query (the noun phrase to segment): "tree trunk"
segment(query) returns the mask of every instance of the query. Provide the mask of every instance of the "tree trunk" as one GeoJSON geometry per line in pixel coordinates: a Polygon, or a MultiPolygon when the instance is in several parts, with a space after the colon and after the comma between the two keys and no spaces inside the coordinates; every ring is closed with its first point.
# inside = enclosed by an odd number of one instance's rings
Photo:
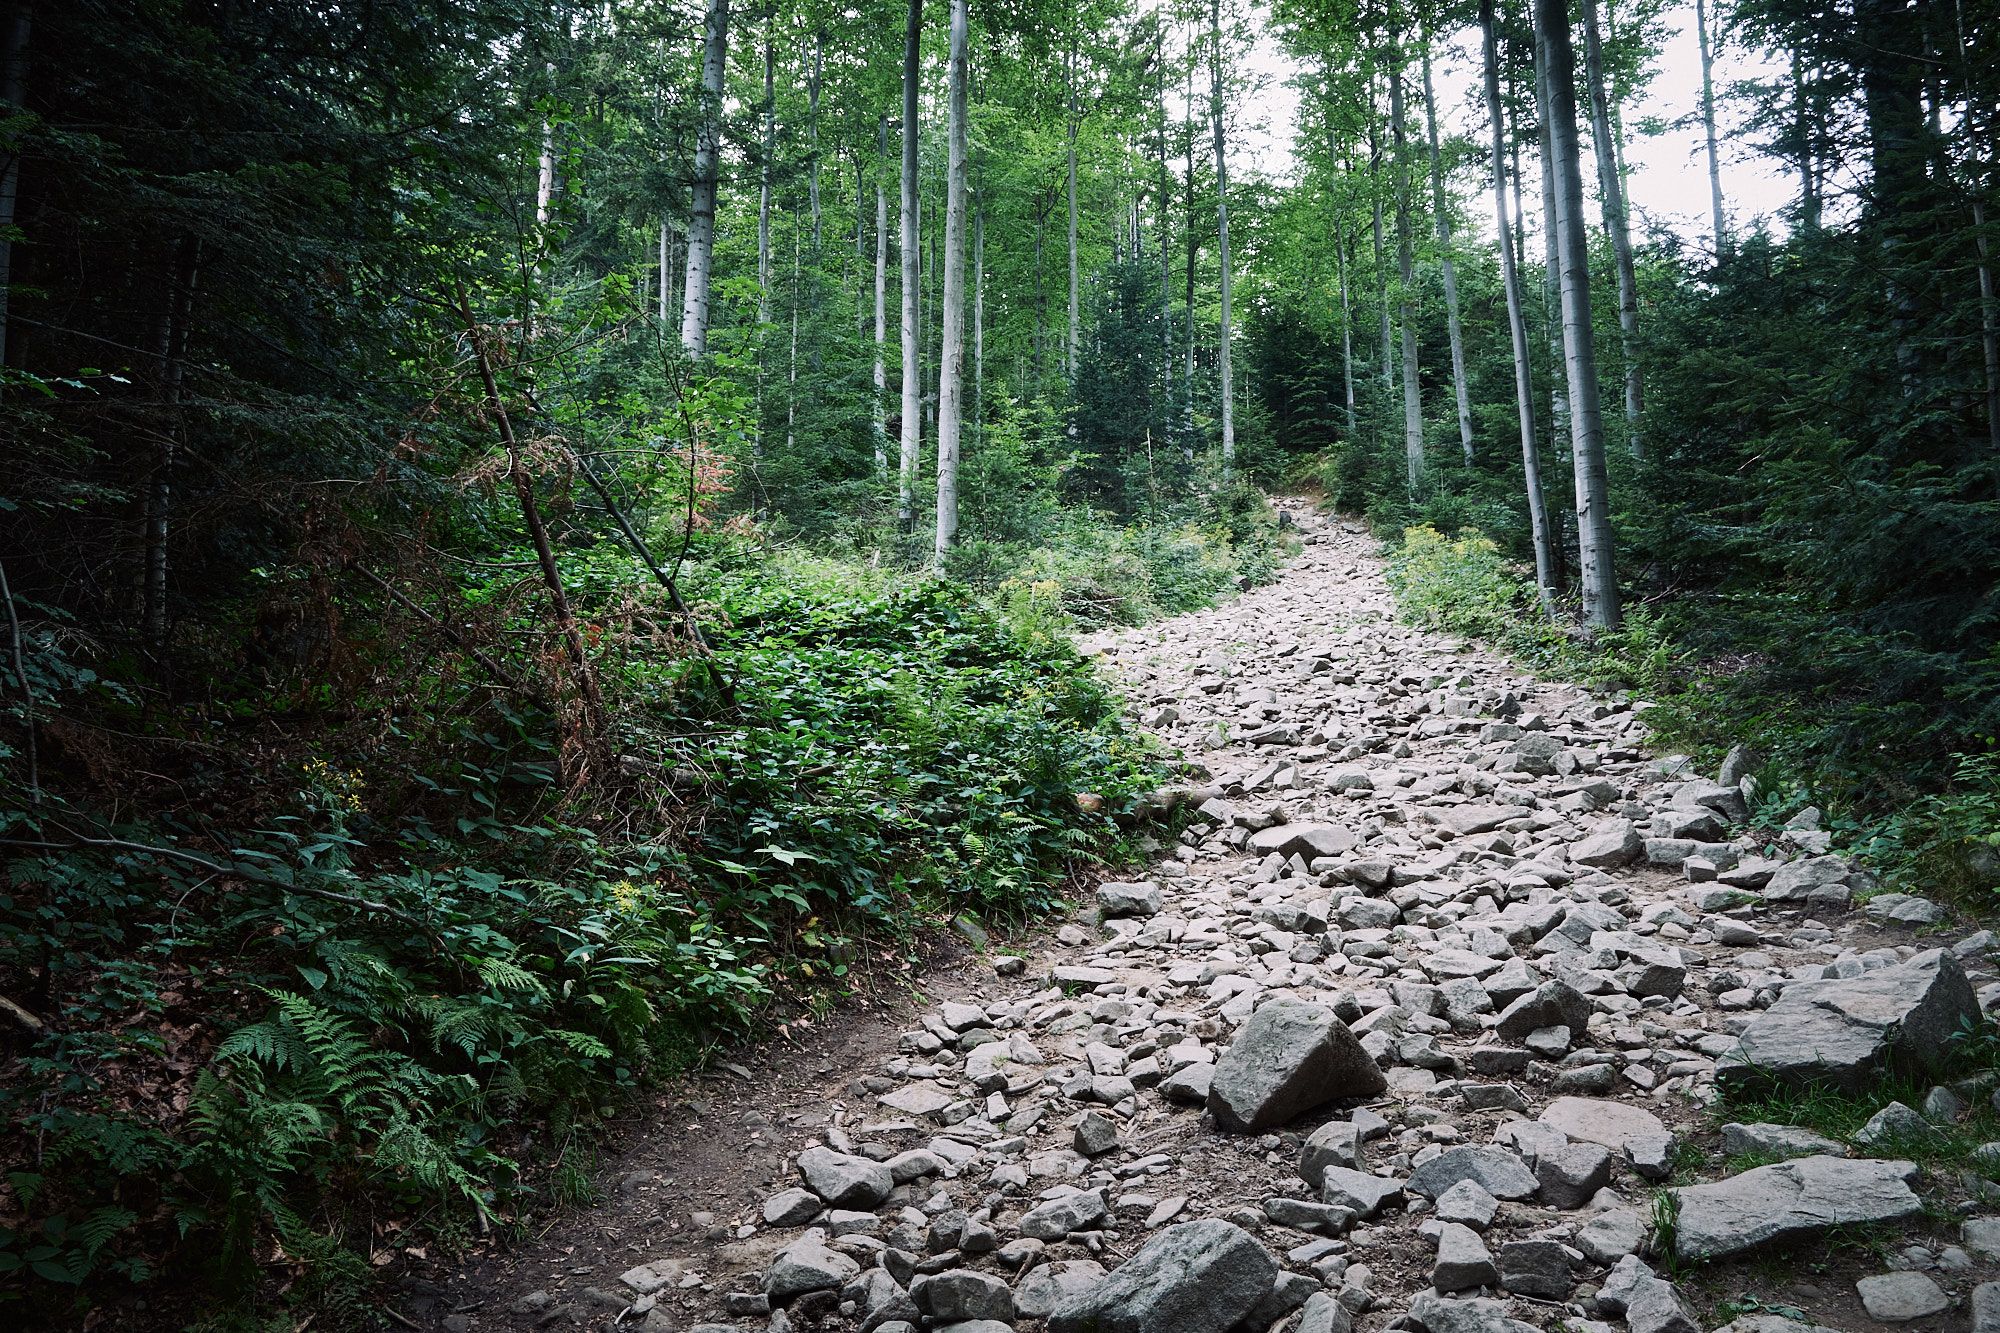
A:
{"type": "Polygon", "coordinates": [[[1504,114],[1499,79],[1494,0],[1480,0],[1479,18],[1483,41],[1485,92],[1491,125],[1491,173],[1499,251],[1513,359],[1525,488],[1536,562],[1537,588],[1545,609],[1552,608],[1562,583],[1561,546],[1552,533],[1541,476],[1540,454],[1536,430],[1530,348],[1519,275],[1511,240],[1512,228],[1508,214],[1504,114]]]}
{"type": "Polygon", "coordinates": [[[1161,351],[1162,419],[1170,440],[1173,427],[1172,403],[1174,390],[1171,293],[1171,201],[1168,161],[1168,126],[1165,90],[1165,26],[1163,22],[1157,34],[1155,55],[1157,84],[1158,141],[1156,225],[1158,230],[1161,267],[1161,351]]]}
{"type": "Polygon", "coordinates": [[[919,71],[923,0],[909,0],[904,53],[900,243],[902,283],[902,358],[898,517],[901,530],[907,533],[914,527],[915,490],[921,445],[921,350],[920,346],[921,244],[919,225],[919,71]]]}
{"type": "Polygon", "coordinates": [[[886,188],[882,175],[886,170],[888,143],[887,117],[883,115],[878,124],[879,142],[876,189],[874,303],[873,417],[872,422],[877,476],[885,476],[887,467],[885,399],[886,387],[885,351],[886,327],[886,270],[888,239],[886,188]]]}
{"type": "Polygon", "coordinates": [[[1066,374],[1073,380],[1076,375],[1080,348],[1080,294],[1077,162],[1077,144],[1079,129],[1076,81],[1077,76],[1075,43],[1072,35],[1068,58],[1067,176],[1068,318],[1065,363],[1066,374]]]}
{"type": "Polygon", "coordinates": [[[1989,122],[1985,138],[1981,138],[1973,73],[1967,53],[1970,49],[1965,25],[1962,0],[1954,0],[1954,14],[1958,43],[1960,74],[1965,90],[1964,123],[1973,146],[1968,165],[1980,304],[1985,400],[1990,444],[2000,453],[2000,300],[1996,300],[1995,282],[1984,201],[1987,188],[1987,174],[1983,160],[1984,153],[1991,151],[1993,125],[1989,122]]]}
{"type": "Polygon", "coordinates": [[[1609,88],[1605,76],[1596,0],[1583,0],[1586,67],[1593,141],[1603,218],[1615,262],[1624,377],[1624,405],[1628,451],[1635,460],[1645,457],[1642,425],[1643,383],[1639,352],[1638,302],[1635,267],[1624,188],[1617,157],[1609,88]]]}
{"type": "Polygon", "coordinates": [[[702,112],[697,135],[688,234],[681,341],[688,356],[700,358],[706,353],[710,308],[710,292],[717,205],[729,0],[708,0],[701,87],[702,112]]]}
{"type": "Polygon", "coordinates": [[[671,225],[664,217],[660,223],[658,249],[659,284],[658,301],[658,319],[663,330],[669,325],[673,285],[671,265],[671,225]]]}
{"type": "Polygon", "coordinates": [[[1357,429],[1357,409],[1353,361],[1353,314],[1348,278],[1346,229],[1336,217],[1336,253],[1342,322],[1342,368],[1347,430],[1351,440],[1357,429]]]}
{"type": "Polygon", "coordinates": [[[1547,167],[1554,179],[1555,209],[1553,227],[1560,256],[1564,365],[1569,388],[1572,450],[1582,588],[1586,621],[1597,628],[1616,628],[1622,620],[1610,522],[1608,484],[1594,342],[1575,99],[1575,65],[1566,0],[1535,0],[1539,75],[1543,86],[1551,156],[1547,167]]]}
{"type": "Polygon", "coordinates": [[[1227,171],[1225,141],[1220,0],[1211,0],[1211,33],[1214,46],[1211,53],[1213,138],[1217,178],[1217,200],[1220,310],[1218,356],[1222,476],[1225,483],[1232,477],[1235,455],[1234,410],[1232,387],[1232,360],[1231,261],[1227,201],[1227,171]]]}
{"type": "Polygon", "coordinates": [[[1708,32],[1705,0],[1695,0],[1702,92],[1702,110],[1711,198],[1715,252],[1718,259],[1726,252],[1729,244],[1720,176],[1713,86],[1712,51],[1708,32]]]}
{"type": "Polygon", "coordinates": [[[1407,138],[1401,80],[1403,63],[1399,41],[1392,39],[1388,52],[1388,69],[1399,276],[1398,315],[1401,343],[1405,457],[1408,489],[1413,493],[1419,489],[1425,465],[1422,404],[1413,295],[1415,287],[1414,262],[1407,165],[1407,138]]]}
{"type": "Polygon", "coordinates": [[[185,235],[177,242],[156,327],[155,444],[145,512],[145,566],[143,576],[141,623],[142,640],[155,654],[165,647],[168,628],[168,551],[173,471],[178,461],[183,430],[180,394],[186,350],[190,336],[200,243],[185,235]]]}
{"type": "Polygon", "coordinates": [[[1394,333],[1389,304],[1381,196],[1378,108],[1371,75],[1368,114],[1370,195],[1371,199],[1371,224],[1381,344],[1382,348],[1380,373],[1384,398],[1391,392],[1395,371],[1394,333]]]}
{"type": "Polygon", "coordinates": [[[984,304],[984,193],[982,188],[974,191],[973,242],[973,386],[972,405],[973,439],[976,446],[983,438],[984,304]]]}
{"type": "Polygon", "coordinates": [[[759,291],[757,321],[760,327],[759,345],[762,341],[762,327],[770,322],[772,277],[771,232],[772,172],[776,149],[775,92],[773,19],[767,17],[763,57],[764,96],[760,114],[762,123],[758,228],[758,273],[759,291]]]}
{"type": "Polygon", "coordinates": [[[1447,325],[1458,423],[1464,460],[1469,468],[1474,462],[1474,442],[1455,264],[1452,255],[1452,232],[1443,183],[1428,33],[1425,33],[1421,64],[1425,109],[1430,181],[1432,188],[1435,223],[1440,249],[1440,268],[1447,309],[1447,325]]]}
{"type": "Polygon", "coordinates": [[[1562,273],[1555,219],[1557,212],[1556,175],[1548,165],[1553,156],[1546,92],[1538,67],[1536,74],[1536,103],[1540,118],[1539,133],[1543,168],[1540,181],[1543,205],[1544,238],[1543,311],[1550,367],[1551,447],[1560,460],[1563,441],[1571,432],[1570,407],[1564,365],[1564,349],[1561,308],[1562,273]]]}
{"type": "Polygon", "coordinates": [[[967,0],[950,0],[948,127],[939,385],[937,490],[934,559],[940,572],[958,529],[957,490],[962,408],[962,384],[965,302],[965,224],[967,185],[967,0]]]}

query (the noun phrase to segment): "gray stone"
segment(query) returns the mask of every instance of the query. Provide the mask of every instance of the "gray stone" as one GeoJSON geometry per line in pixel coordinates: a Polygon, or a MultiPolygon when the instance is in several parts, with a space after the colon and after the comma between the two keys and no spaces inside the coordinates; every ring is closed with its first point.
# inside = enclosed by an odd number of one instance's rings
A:
{"type": "Polygon", "coordinates": [[[1832,1227],[1907,1220],[1921,1212],[1921,1203],[1908,1184],[1917,1176],[1917,1167],[1909,1161],[1853,1160],[1816,1156],[1760,1167],[1720,1181],[1670,1190],[1678,1206],[1672,1247],[1681,1259],[1722,1258],[1775,1242],[1812,1237],[1832,1227]]]}
{"type": "Polygon", "coordinates": [[[1625,1317],[1630,1333],[1702,1333],[1702,1326],[1673,1283],[1655,1276],[1642,1277],[1627,1295],[1625,1317]]]}
{"type": "Polygon", "coordinates": [[[1939,1313],[1949,1308],[1951,1300],[1932,1279],[1918,1272],[1893,1272],[1861,1278],[1856,1283],[1856,1290],[1869,1316],[1880,1322],[1895,1323],[1906,1322],[1939,1313]]]}
{"type": "Polygon", "coordinates": [[[1751,1314],[1740,1316],[1716,1329],[1712,1333],[1839,1333],[1836,1330],[1771,1314],[1751,1314]]]}
{"type": "Polygon", "coordinates": [[[1108,1276],[1085,1290],[1068,1295],[1056,1306],[1048,1321],[1049,1333],[1226,1333],[1270,1293],[1280,1265],[1247,1231],[1217,1218],[1166,1227],[1108,1276]]]}
{"type": "Polygon", "coordinates": [[[1336,1099],[1359,1099],[1377,1096],[1388,1087],[1381,1071],[1344,1023],[1327,1007],[1279,997],[1264,1004],[1245,1022],[1216,1065],[1207,1102],[1220,1127],[1241,1132],[1255,1132],[1287,1122],[1306,1111],[1336,1099]]]}
{"type": "Polygon", "coordinates": [[[794,1187],[767,1198],[763,1205],[762,1214],[767,1225],[787,1227],[804,1225],[818,1215],[823,1205],[819,1197],[810,1190],[794,1187]]]}
{"type": "Polygon", "coordinates": [[[1600,868],[1615,868],[1629,865],[1645,853],[1645,839],[1630,821],[1611,821],[1596,832],[1571,845],[1569,853],[1571,861],[1576,864],[1600,868]]]}
{"type": "Polygon", "coordinates": [[[1972,1333],[2000,1333],[2000,1282],[1985,1282],[1975,1287],[1971,1294],[1972,1333]]]}
{"type": "Polygon", "coordinates": [[[1577,1248],[1594,1262],[1602,1264],[1614,1263],[1623,1257],[1637,1253],[1645,1246],[1650,1228],[1647,1220],[1634,1210],[1623,1208],[1612,1208],[1596,1216],[1579,1229],[1575,1237],[1577,1248]]]}
{"type": "Polygon", "coordinates": [[[1352,1316],[1331,1294],[1320,1292],[1310,1297],[1302,1308],[1301,1318],[1292,1333],[1352,1333],[1352,1316]]]}
{"type": "Polygon", "coordinates": [[[1093,1229],[1105,1220],[1109,1211],[1102,1190],[1085,1190],[1044,1202],[1022,1216],[1019,1223],[1020,1233],[1030,1238],[1048,1241],[1060,1240],[1075,1232],[1093,1229]]]}
{"type": "Polygon", "coordinates": [[[1259,855],[1274,853],[1286,858],[1297,855],[1309,861],[1318,857],[1340,857],[1354,850],[1356,843],[1354,835],[1345,828],[1325,823],[1295,823],[1280,825],[1258,831],[1249,839],[1249,850],[1259,855]]]}
{"type": "Polygon", "coordinates": [[[1447,1222],[1439,1227],[1436,1256],[1431,1276],[1432,1286],[1443,1293],[1496,1284],[1499,1280],[1499,1270],[1478,1233],[1463,1225],[1447,1222]]]}
{"type": "Polygon", "coordinates": [[[2000,1217],[1983,1216],[1966,1219],[1960,1226],[1960,1241],[1964,1248],[1976,1257],[1986,1262],[2000,1262],[2000,1217]]]}
{"type": "Polygon", "coordinates": [[[1465,1179],[1450,1187],[1435,1200],[1434,1214],[1440,1221],[1460,1223],[1482,1231],[1490,1225],[1498,1207],[1498,1201],[1475,1180],[1465,1179]]]}
{"type": "Polygon", "coordinates": [[[1108,882],[1098,885],[1096,895],[1100,913],[1106,919],[1128,917],[1150,917],[1158,914],[1163,908],[1163,897],[1158,885],[1151,882],[1108,882]]]}
{"type": "Polygon", "coordinates": [[[1507,1242],[1501,1247],[1498,1258],[1500,1285],[1510,1293],[1550,1300],[1567,1300],[1573,1286],[1571,1256],[1564,1246],[1552,1240],[1530,1239],[1507,1242]]]}
{"type": "Polygon", "coordinates": [[[1917,1111],[1898,1101],[1892,1101],[1872,1116],[1853,1136],[1854,1142],[1866,1146],[1880,1144],[1889,1146],[1934,1138],[1935,1132],[1932,1127],[1917,1111]]]}
{"type": "Polygon", "coordinates": [[[1590,1001],[1573,987],[1560,980],[1550,980],[1516,999],[1503,1010],[1497,1021],[1495,1031],[1502,1040],[1521,1043],[1534,1031],[1560,1026],[1568,1028],[1573,1040],[1586,1030],[1591,1009],[1590,1001]]]}
{"type": "Polygon", "coordinates": [[[1334,1235],[1344,1234],[1352,1225],[1356,1216],[1355,1211],[1342,1205],[1316,1201],[1274,1197],[1265,1200],[1263,1205],[1266,1216],[1274,1223],[1298,1230],[1334,1235]]]}
{"type": "Polygon", "coordinates": [[[883,1328],[895,1322],[917,1323],[921,1318],[920,1312],[908,1293],[889,1272],[881,1268],[866,1270],[844,1293],[853,1296],[860,1308],[863,1333],[883,1328]]]}
{"type": "Polygon", "coordinates": [[[1879,923],[1904,925],[1919,927],[1937,924],[1945,918],[1946,910],[1934,901],[1921,897],[1897,893],[1885,893],[1869,898],[1864,909],[1869,918],[1879,923]]]}
{"type": "Polygon", "coordinates": [[[1315,1189],[1320,1188],[1326,1167],[1335,1166],[1357,1169],[1361,1164],[1361,1138],[1356,1126],[1349,1120],[1335,1120],[1320,1126],[1309,1135],[1300,1148],[1299,1175],[1315,1189]]]}
{"type": "Polygon", "coordinates": [[[852,1259],[827,1247],[819,1233],[810,1232],[778,1253],[764,1277],[761,1288],[774,1305],[781,1305],[807,1292],[838,1289],[859,1272],[859,1265],[852,1259]]]}
{"type": "Polygon", "coordinates": [[[1509,1317],[1505,1303],[1488,1299],[1454,1300],[1443,1297],[1426,1289],[1411,1300],[1407,1316],[1427,1333],[1538,1333],[1534,1325],[1509,1317]]]}
{"type": "Polygon", "coordinates": [[[1841,1156],[1846,1152],[1845,1146],[1837,1141],[1799,1127],[1776,1124],[1756,1123],[1747,1124],[1731,1122],[1721,1126],[1722,1150],[1726,1156],[1751,1155],[1785,1159],[1817,1155],[1841,1156]]]}
{"type": "Polygon", "coordinates": [[[1207,1103],[1216,1066],[1211,1063],[1194,1063],[1163,1077],[1158,1086],[1161,1095],[1174,1103],[1200,1105],[1207,1103]]]}
{"type": "Polygon", "coordinates": [[[1560,1097],[1549,1103],[1538,1117],[1539,1121],[1558,1130],[1571,1139],[1621,1150],[1634,1139],[1650,1139],[1667,1134],[1666,1126],[1655,1114],[1629,1103],[1600,1098],[1560,1097]]]}
{"type": "Polygon", "coordinates": [[[1089,1260],[1064,1260],[1037,1266],[1021,1279],[1014,1291],[1017,1314],[1024,1319],[1045,1319],[1065,1298],[1088,1290],[1102,1279],[1105,1271],[1100,1264],[1089,1260]]]}
{"type": "Polygon", "coordinates": [[[1463,1180],[1473,1180],[1498,1200],[1521,1200],[1533,1196],[1539,1187],[1536,1177],[1516,1154],[1497,1147],[1465,1146],[1448,1150],[1414,1170],[1408,1182],[1408,1190],[1433,1200],[1463,1180]]]}
{"type": "Polygon", "coordinates": [[[912,1298],[922,1313],[940,1322],[986,1319],[1010,1321],[1016,1317],[1014,1296],[1007,1283],[995,1276],[967,1269],[953,1269],[934,1275],[917,1277],[909,1289],[912,1298]]]}
{"type": "Polygon", "coordinates": [[[881,1163],[817,1146],[798,1154],[797,1165],[808,1187],[829,1205],[838,1207],[874,1208],[886,1199],[894,1185],[890,1170],[881,1163]]]}
{"type": "Polygon", "coordinates": [[[1568,1146],[1538,1155],[1535,1171],[1542,1201],[1552,1207],[1568,1209],[1582,1206],[1610,1181],[1611,1151],[1597,1143],[1573,1143],[1568,1146]]]}
{"type": "Polygon", "coordinates": [[[1955,956],[1936,948],[1900,964],[1855,976],[1793,984],[1741,1034],[1737,1048],[1724,1054],[1715,1068],[1718,1082],[1728,1091],[1751,1089],[1771,1083],[1827,1082],[1849,1092],[1863,1091],[1881,1072],[1919,1070],[1941,1061],[1949,1040],[1964,1026],[1979,1020],[1978,1002],[1955,956]]]}
{"type": "Polygon", "coordinates": [[[1084,1113],[1077,1122],[1073,1136],[1073,1148],[1081,1155],[1090,1158],[1098,1157],[1118,1147],[1119,1143],[1117,1123],[1108,1116],[1093,1109],[1084,1113]]]}
{"type": "Polygon", "coordinates": [[[1403,1188],[1397,1181],[1342,1167],[1328,1166],[1322,1170],[1321,1192],[1323,1201],[1349,1209],[1362,1218],[1371,1218],[1384,1207],[1402,1203],[1404,1196],[1403,1188]]]}

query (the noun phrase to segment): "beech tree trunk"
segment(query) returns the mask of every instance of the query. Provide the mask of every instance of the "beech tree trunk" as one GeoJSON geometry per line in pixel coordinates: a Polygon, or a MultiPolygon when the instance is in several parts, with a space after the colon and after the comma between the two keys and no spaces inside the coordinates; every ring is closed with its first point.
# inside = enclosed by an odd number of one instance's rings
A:
{"type": "Polygon", "coordinates": [[[1629,454],[1636,459],[1644,458],[1643,421],[1643,374],[1639,354],[1638,303],[1635,266],[1623,181],[1616,150],[1617,141],[1603,59],[1596,0],[1582,0],[1585,41],[1585,57],[1593,141],[1604,224],[1611,246],[1615,265],[1624,378],[1624,410],[1629,454]]]}
{"type": "Polygon", "coordinates": [[[1380,372],[1384,397],[1391,391],[1395,372],[1394,332],[1389,306],[1381,195],[1378,109],[1371,75],[1368,114],[1369,151],[1369,171],[1373,252],[1382,353],[1380,372]]]}
{"type": "Polygon", "coordinates": [[[1212,58],[1212,108],[1217,200],[1220,308],[1218,362],[1221,427],[1221,460],[1223,481],[1228,481],[1232,475],[1235,455],[1234,409],[1232,386],[1232,357],[1231,262],[1227,199],[1227,173],[1224,118],[1220,0],[1211,0],[1212,58]]]}
{"type": "Polygon", "coordinates": [[[886,167],[888,144],[887,116],[882,116],[878,124],[879,141],[876,188],[874,292],[873,431],[877,476],[885,475],[887,466],[885,401],[886,385],[885,352],[886,326],[886,269],[888,242],[886,187],[883,177],[886,167]]]}
{"type": "Polygon", "coordinates": [[[1398,313],[1402,358],[1402,376],[1407,484],[1412,493],[1420,487],[1424,467],[1423,419],[1414,308],[1412,297],[1415,285],[1413,248],[1407,168],[1407,138],[1401,80],[1402,62],[1400,46],[1392,39],[1388,53],[1388,69],[1399,276],[1398,313]]]}
{"type": "MultiPolygon", "coordinates": [[[[12,237],[18,202],[20,153],[6,154],[4,168],[0,168],[0,368],[8,365],[9,343],[9,314],[12,280],[12,237]]],[[[14,5],[0,34],[0,104],[11,110],[24,106],[31,25],[31,6],[25,2],[14,5]]]]}
{"type": "Polygon", "coordinates": [[[702,113],[697,133],[688,235],[681,342],[689,357],[705,356],[710,312],[710,292],[716,216],[728,20],[730,0],[708,0],[701,85],[702,113]]]}
{"type": "Polygon", "coordinates": [[[1459,431],[1465,464],[1472,466],[1475,456],[1474,441],[1455,263],[1452,256],[1453,237],[1443,182],[1428,33],[1424,35],[1421,64],[1428,146],[1428,159],[1436,228],[1440,249],[1440,268],[1447,309],[1447,328],[1459,431]]]}
{"type": "Polygon", "coordinates": [[[1723,194],[1720,180],[1713,82],[1713,61],[1707,23],[1705,0],[1695,0],[1698,45],[1701,70],[1702,108],[1708,172],[1710,185],[1715,254],[1719,258],[1727,251],[1729,244],[1723,194]]]}
{"type": "Polygon", "coordinates": [[[812,61],[808,83],[808,180],[812,249],[815,256],[820,253],[822,242],[822,227],[819,150],[817,124],[821,92],[825,35],[823,30],[815,31],[812,61]]]}
{"type": "Polygon", "coordinates": [[[1480,0],[1485,92],[1491,127],[1491,174],[1499,252],[1513,360],[1525,485],[1536,564],[1537,588],[1545,609],[1552,608],[1563,581],[1561,545],[1552,532],[1541,476],[1541,465],[1535,418],[1531,352],[1508,206],[1504,112],[1500,86],[1493,0],[1480,0]]]}
{"type": "Polygon", "coordinates": [[[771,226],[772,175],[776,146],[774,51],[773,19],[767,18],[763,57],[764,98],[760,113],[762,125],[762,143],[758,224],[758,270],[759,292],[757,321],[760,327],[770,322],[772,277],[771,226]]]}
{"type": "Polygon", "coordinates": [[[1067,171],[1068,321],[1064,372],[1073,380],[1076,374],[1080,349],[1080,279],[1078,245],[1079,225],[1077,144],[1079,129],[1075,40],[1072,35],[1068,59],[1067,171]]]}
{"type": "Polygon", "coordinates": [[[983,436],[984,296],[984,197],[983,188],[974,191],[973,240],[973,383],[972,406],[973,438],[976,444],[983,436]]]}
{"type": "Polygon", "coordinates": [[[1352,306],[1348,278],[1347,249],[1348,244],[1344,226],[1336,219],[1336,254],[1342,322],[1342,365],[1346,420],[1350,438],[1355,434],[1357,427],[1357,409],[1353,362],[1353,349],[1352,306]]]}
{"type": "Polygon", "coordinates": [[[939,382],[937,490],[934,559],[940,571],[958,526],[957,489],[962,410],[962,378],[965,311],[965,225],[967,186],[967,0],[950,0],[948,128],[939,382]]]}
{"type": "Polygon", "coordinates": [[[922,0],[909,0],[904,55],[900,243],[902,282],[902,387],[899,470],[899,525],[905,533],[913,529],[915,492],[921,444],[921,349],[920,345],[921,243],[919,224],[919,69],[922,28],[922,0]]]}
{"type": "Polygon", "coordinates": [[[1585,619],[1596,628],[1616,628],[1622,620],[1610,522],[1608,484],[1594,342],[1575,99],[1575,65],[1566,0],[1535,0],[1539,76],[1543,87],[1555,208],[1552,220],[1560,262],[1564,364],[1569,389],[1572,456],[1578,520],[1579,553],[1585,619]]]}

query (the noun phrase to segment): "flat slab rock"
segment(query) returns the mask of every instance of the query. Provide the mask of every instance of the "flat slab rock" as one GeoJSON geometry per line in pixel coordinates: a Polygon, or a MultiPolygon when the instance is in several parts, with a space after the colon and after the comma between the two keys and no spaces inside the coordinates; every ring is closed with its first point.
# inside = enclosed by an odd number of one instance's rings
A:
{"type": "Polygon", "coordinates": [[[1266,1002],[1244,1023],[1214,1068],[1207,1103],[1221,1128],[1248,1133],[1283,1124],[1305,1112],[1334,1100],[1371,1098],[1388,1087],[1382,1072],[1348,1028],[1328,1007],[1279,997],[1266,1002]]]}
{"type": "Polygon", "coordinates": [[[1560,1097],[1551,1102],[1538,1117],[1540,1122],[1560,1131],[1570,1139],[1593,1143],[1620,1150],[1630,1142],[1654,1140],[1669,1134],[1664,1123],[1652,1113],[1632,1104],[1604,1098],[1560,1097]]]}
{"type": "Polygon", "coordinates": [[[1725,1180],[1670,1190],[1679,1205],[1672,1246],[1681,1259],[1710,1259],[1739,1254],[1771,1243],[1814,1236],[1834,1227],[1907,1220],[1921,1212],[1921,1202],[1909,1185],[1918,1176],[1915,1163],[1813,1156],[1756,1168],[1725,1180]]]}
{"type": "Polygon", "coordinates": [[[1981,1017],[1976,995],[1954,955],[1935,948],[1899,964],[1853,977],[1793,983],[1741,1033],[1737,1047],[1717,1061],[1716,1079],[1725,1090],[1744,1090],[1772,1084],[1824,1083],[1860,1093],[1884,1070],[1921,1068],[1933,1064],[1963,1025],[1981,1017]]]}

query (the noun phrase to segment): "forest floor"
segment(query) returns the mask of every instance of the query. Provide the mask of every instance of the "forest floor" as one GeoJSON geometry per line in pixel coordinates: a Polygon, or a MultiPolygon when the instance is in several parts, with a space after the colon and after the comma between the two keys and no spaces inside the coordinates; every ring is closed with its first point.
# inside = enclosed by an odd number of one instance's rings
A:
{"type": "MultiPolygon", "coordinates": [[[[1073,920],[985,952],[947,949],[915,983],[922,992],[849,1010],[738,1053],[636,1109],[600,1168],[602,1201],[476,1260],[403,1278],[386,1303],[412,1329],[867,1329],[903,1317],[924,1326],[1032,1327],[1177,1223],[1217,1217],[1251,1232],[1284,1276],[1238,1328],[1509,1328],[1497,1307],[1439,1307],[1433,1279],[1504,1303],[1504,1316],[1539,1327],[1626,1316],[1633,1333],[1712,1327],[1781,1313],[1843,1330],[1882,1326],[1864,1307],[1855,1283],[1897,1273],[1870,1288],[1880,1314],[1921,1330],[1973,1328],[1971,1292],[2000,1275],[2000,1237],[1973,1220],[1980,1186],[1957,1146],[1992,1132],[1983,1081],[1959,1086],[1977,1111],[1900,1131],[1907,1171],[1854,1148],[1843,1113],[1865,1118],[1889,1099],[1832,1095],[1717,1105],[1716,1064],[1790,983],[1841,967],[1840,976],[1901,977],[1923,949],[1976,988],[1992,984],[1990,938],[1957,931],[1930,909],[1876,910],[1807,826],[1748,830],[1734,789],[1647,751],[1642,709],[1626,698],[1539,679],[1480,647],[1400,625],[1374,544],[1359,526],[1292,507],[1303,551],[1271,585],[1181,618],[1083,641],[1121,681],[1134,715],[1205,769],[1198,814],[1168,858],[1132,877],[1158,891],[1101,889],[1073,920]],[[1386,1091],[1363,1090],[1251,1134],[1220,1129],[1203,1103],[1211,1083],[1242,1109],[1229,1055],[1259,1003],[1274,995],[1320,1003],[1345,1019],[1386,1077],[1386,1091]],[[1723,1143],[1725,1120],[1808,1120],[1836,1140],[1805,1148],[1844,1201],[1789,1236],[1704,1265],[1648,1261],[1674,1288],[1641,1297],[1647,1277],[1625,1256],[1679,1203],[1681,1233],[1702,1228],[1705,1197],[1671,1187],[1734,1177],[1759,1215],[1778,1215],[1767,1176],[1744,1176],[1799,1148],[1767,1128],[1723,1143]],[[1436,1274],[1440,1212],[1471,1231],[1448,1230],[1464,1268],[1436,1274]],[[1323,1195],[1301,1178],[1301,1140],[1332,1167],[1323,1195]]],[[[1207,1328],[1146,1304],[1172,1294],[1164,1276],[1122,1310],[1162,1330],[1207,1328]]],[[[1233,1259],[1196,1252],[1184,1271],[1222,1291],[1233,1259]]]]}

